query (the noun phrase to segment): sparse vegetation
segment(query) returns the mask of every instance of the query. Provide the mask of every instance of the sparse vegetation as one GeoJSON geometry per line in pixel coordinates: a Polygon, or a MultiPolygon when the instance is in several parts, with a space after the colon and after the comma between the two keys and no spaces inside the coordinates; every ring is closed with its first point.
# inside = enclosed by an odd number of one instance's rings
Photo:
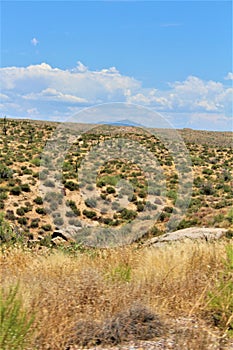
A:
{"type": "MultiPolygon", "coordinates": [[[[115,159],[100,163],[102,159],[91,159],[99,167],[94,184],[88,169],[84,169],[84,182],[79,177],[79,168],[92,146],[103,141],[109,141],[112,137],[121,138],[120,130],[112,128],[108,133],[104,127],[95,133],[83,134],[70,148],[64,161],[58,151],[57,163],[47,156],[40,158],[43,147],[57,125],[54,123],[6,119],[1,121],[0,131],[3,140],[0,144],[0,237],[1,244],[0,263],[2,283],[1,315],[3,323],[3,335],[0,339],[0,347],[5,350],[12,349],[67,349],[74,344],[80,346],[110,346],[137,339],[152,339],[156,337],[173,337],[174,349],[209,349],[209,334],[215,334],[215,341],[222,349],[222,341],[230,342],[232,335],[233,294],[232,256],[233,218],[232,203],[232,163],[233,157],[231,141],[232,133],[220,133],[196,131],[188,129],[180,131],[190,153],[193,167],[194,183],[185,180],[184,190],[192,186],[192,198],[185,216],[178,224],[179,229],[194,226],[210,226],[227,228],[226,237],[218,242],[178,243],[152,249],[142,247],[145,239],[163,234],[171,214],[179,215],[179,209],[186,205],[184,198],[177,198],[177,190],[180,180],[168,149],[154,136],[147,137],[143,133],[123,131],[128,139],[136,140],[155,155],[164,172],[164,178],[154,184],[146,180],[144,172],[139,166],[125,159],[115,159]],[[160,214],[157,220],[144,237],[127,247],[103,249],[85,248],[80,243],[65,241],[60,237],[54,238],[55,229],[60,232],[68,226],[79,231],[84,223],[105,226],[106,230],[126,224],[141,216],[142,220],[150,219],[150,214],[157,209],[160,214]],[[187,332],[177,326],[181,317],[187,325],[190,319],[198,326],[195,334],[188,328],[187,332]],[[55,165],[61,163],[62,174],[54,174],[55,165]],[[44,197],[39,191],[39,181],[46,189],[44,197]],[[80,189],[89,194],[88,198],[80,195],[80,189]],[[31,315],[36,316],[33,323],[31,315]],[[165,197],[162,184],[166,189],[165,197]]],[[[65,137],[61,134],[61,143],[65,137]]],[[[144,168],[149,169],[150,163],[144,168]]]]}

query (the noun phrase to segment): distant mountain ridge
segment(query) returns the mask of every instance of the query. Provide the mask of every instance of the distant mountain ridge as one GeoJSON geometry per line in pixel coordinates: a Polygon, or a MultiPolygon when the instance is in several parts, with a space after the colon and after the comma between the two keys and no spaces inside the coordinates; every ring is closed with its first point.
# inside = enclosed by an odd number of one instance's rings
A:
{"type": "Polygon", "coordinates": [[[106,121],[101,121],[95,124],[103,124],[119,126],[131,126],[144,127],[144,126],[138,123],[131,121],[127,119],[123,119],[125,120],[121,120],[113,122],[109,121],[110,122],[106,121]]]}

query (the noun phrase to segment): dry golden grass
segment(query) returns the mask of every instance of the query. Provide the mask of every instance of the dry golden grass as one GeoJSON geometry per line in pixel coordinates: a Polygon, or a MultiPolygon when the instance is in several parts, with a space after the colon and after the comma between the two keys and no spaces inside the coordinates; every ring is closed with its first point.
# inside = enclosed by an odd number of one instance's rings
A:
{"type": "Polygon", "coordinates": [[[3,289],[7,289],[18,282],[25,307],[35,314],[34,332],[31,349],[65,349],[71,338],[75,336],[74,330],[79,321],[97,321],[101,322],[136,304],[147,307],[160,316],[162,320],[169,321],[169,318],[184,317],[206,318],[206,298],[207,292],[216,282],[218,276],[223,267],[223,261],[226,257],[225,241],[215,243],[180,243],[175,245],[158,248],[137,249],[136,247],[128,247],[109,250],[85,252],[72,256],[59,251],[49,252],[34,252],[14,247],[1,253],[1,272],[3,289]]]}

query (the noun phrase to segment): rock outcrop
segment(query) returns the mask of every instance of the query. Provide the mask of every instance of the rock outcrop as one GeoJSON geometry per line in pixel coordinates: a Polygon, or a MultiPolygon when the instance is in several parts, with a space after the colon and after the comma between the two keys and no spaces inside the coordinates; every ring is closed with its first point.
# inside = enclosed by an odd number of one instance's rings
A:
{"type": "Polygon", "coordinates": [[[197,240],[199,239],[204,240],[208,242],[210,241],[217,240],[225,236],[227,229],[221,228],[205,228],[195,227],[191,227],[189,228],[183,229],[168,233],[162,235],[157,237],[154,237],[146,242],[144,246],[158,246],[166,243],[173,242],[181,241],[189,239],[190,240],[197,240]]]}

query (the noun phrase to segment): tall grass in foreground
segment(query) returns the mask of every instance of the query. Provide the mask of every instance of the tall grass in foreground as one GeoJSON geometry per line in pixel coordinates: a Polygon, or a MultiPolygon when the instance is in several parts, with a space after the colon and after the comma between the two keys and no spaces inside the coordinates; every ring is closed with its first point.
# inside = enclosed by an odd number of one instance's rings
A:
{"type": "MultiPolygon", "coordinates": [[[[10,248],[2,252],[1,257],[2,283],[4,291],[19,281],[21,294],[23,299],[23,306],[37,316],[31,327],[33,334],[31,345],[24,349],[65,349],[71,341],[81,344],[93,340],[93,330],[99,336],[96,343],[105,344],[107,339],[111,339],[114,331],[120,342],[133,334],[142,334],[140,329],[133,330],[129,317],[139,317],[138,324],[142,325],[142,320],[150,320],[160,328],[152,334],[165,334],[170,328],[174,327],[174,320],[180,317],[195,318],[205,325],[202,331],[198,332],[197,345],[190,347],[186,345],[194,341],[194,333],[182,333],[182,342],[186,344],[185,349],[209,349],[210,342],[205,334],[207,327],[211,330],[214,325],[215,316],[220,311],[221,317],[219,336],[225,335],[232,320],[232,297],[229,287],[219,287],[231,281],[229,258],[230,247],[226,253],[226,242],[222,241],[215,243],[180,243],[157,248],[138,249],[134,246],[107,250],[92,250],[72,255],[59,251],[38,252],[17,248],[10,248]],[[216,309],[221,300],[222,305],[216,309]]],[[[181,336],[181,329],[173,329],[177,334],[177,339],[181,336]]],[[[184,349],[181,344],[177,341],[177,348],[184,349]]]]}
{"type": "Polygon", "coordinates": [[[0,350],[16,350],[25,349],[30,342],[31,328],[33,321],[33,317],[27,314],[27,311],[23,309],[21,301],[18,296],[18,285],[10,288],[7,292],[2,290],[0,292],[0,343],[0,350]]]}

